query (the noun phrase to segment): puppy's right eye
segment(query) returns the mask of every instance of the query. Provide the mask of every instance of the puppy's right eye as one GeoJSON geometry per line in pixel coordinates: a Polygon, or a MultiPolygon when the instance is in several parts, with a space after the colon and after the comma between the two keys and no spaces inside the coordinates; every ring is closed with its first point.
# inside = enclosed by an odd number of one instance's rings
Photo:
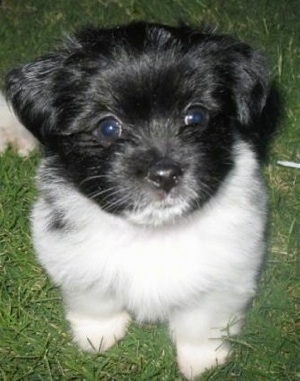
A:
{"type": "Polygon", "coordinates": [[[208,121],[208,114],[206,110],[202,107],[197,105],[191,105],[186,111],[184,117],[184,122],[186,126],[193,126],[193,125],[205,127],[207,125],[208,121]]]}
{"type": "Polygon", "coordinates": [[[116,118],[112,117],[108,117],[104,119],[103,119],[98,123],[97,127],[94,131],[94,135],[101,145],[105,146],[103,147],[108,147],[112,144],[121,136],[122,130],[122,126],[121,124],[116,118]]]}

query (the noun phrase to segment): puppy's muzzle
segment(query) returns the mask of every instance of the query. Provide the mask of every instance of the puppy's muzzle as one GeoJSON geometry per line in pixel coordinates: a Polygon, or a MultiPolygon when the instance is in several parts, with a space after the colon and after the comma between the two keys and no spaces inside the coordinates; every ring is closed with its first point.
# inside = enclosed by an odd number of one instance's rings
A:
{"type": "Polygon", "coordinates": [[[179,183],[180,179],[183,175],[183,171],[180,165],[173,161],[164,159],[165,160],[161,160],[154,164],[152,164],[147,173],[146,179],[154,188],[159,189],[167,193],[168,193],[179,183]]]}

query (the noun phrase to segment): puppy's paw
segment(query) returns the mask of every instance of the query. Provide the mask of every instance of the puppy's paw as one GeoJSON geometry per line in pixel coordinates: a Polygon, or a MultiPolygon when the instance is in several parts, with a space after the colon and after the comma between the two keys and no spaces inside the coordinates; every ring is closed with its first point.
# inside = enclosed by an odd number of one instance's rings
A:
{"type": "Polygon", "coordinates": [[[220,340],[211,340],[204,343],[193,343],[185,342],[177,343],[177,360],[179,368],[182,374],[189,380],[195,380],[204,372],[208,369],[215,366],[223,364],[226,361],[230,348],[229,346],[225,344],[220,340]]]}
{"type": "Polygon", "coordinates": [[[0,154],[4,153],[5,150],[10,146],[17,152],[19,156],[23,157],[27,156],[38,146],[38,142],[30,132],[21,124],[13,113],[9,108],[2,94],[0,92],[0,154]]]}
{"type": "Polygon", "coordinates": [[[73,334],[73,340],[82,350],[90,352],[104,352],[112,346],[119,340],[124,337],[131,318],[127,312],[122,312],[113,316],[102,318],[89,317],[78,314],[69,313],[67,317],[70,323],[73,334]]]}
{"type": "Polygon", "coordinates": [[[11,130],[9,131],[0,125],[0,154],[4,153],[9,146],[13,148],[17,153],[21,157],[25,157],[29,155],[33,150],[37,148],[38,144],[37,141],[30,133],[26,131],[24,127],[20,125],[18,128],[11,126],[11,130]]]}
{"type": "Polygon", "coordinates": [[[12,147],[16,150],[18,155],[21,157],[25,157],[29,155],[32,151],[36,149],[38,144],[36,139],[31,135],[23,132],[22,135],[18,136],[15,140],[11,142],[12,147]]]}

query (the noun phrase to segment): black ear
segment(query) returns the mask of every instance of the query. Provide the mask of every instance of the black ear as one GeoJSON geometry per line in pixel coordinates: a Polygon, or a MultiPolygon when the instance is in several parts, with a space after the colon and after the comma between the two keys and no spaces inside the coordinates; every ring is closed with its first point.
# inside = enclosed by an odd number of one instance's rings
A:
{"type": "Polygon", "coordinates": [[[253,143],[257,150],[259,157],[264,160],[266,159],[270,142],[276,133],[282,116],[283,102],[279,91],[275,82],[271,81],[265,58],[258,52],[254,50],[248,45],[242,43],[238,43],[230,47],[227,58],[227,68],[231,67],[231,78],[233,78],[233,94],[237,112],[237,117],[239,124],[239,130],[242,135],[253,143]]]}
{"type": "Polygon", "coordinates": [[[44,137],[49,130],[55,125],[57,112],[55,108],[54,101],[53,77],[60,66],[63,58],[61,54],[54,54],[39,59],[32,63],[20,67],[11,71],[6,78],[6,96],[8,101],[12,106],[21,123],[37,138],[44,144],[44,137]]]}
{"type": "Polygon", "coordinates": [[[246,44],[242,43],[236,43],[229,48],[224,57],[226,61],[226,66],[230,68],[232,79],[233,93],[236,106],[237,114],[238,119],[242,126],[253,128],[254,125],[260,117],[265,106],[269,91],[269,75],[265,59],[256,51],[246,44]]]}

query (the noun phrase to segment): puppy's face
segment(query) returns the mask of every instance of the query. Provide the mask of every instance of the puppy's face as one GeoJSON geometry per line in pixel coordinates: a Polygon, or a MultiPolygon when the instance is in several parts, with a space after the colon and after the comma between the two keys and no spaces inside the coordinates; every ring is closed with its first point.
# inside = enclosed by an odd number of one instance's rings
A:
{"type": "Polygon", "coordinates": [[[174,28],[150,24],[139,23],[113,29],[85,30],[69,41],[64,48],[10,73],[7,83],[7,94],[22,122],[45,146],[46,155],[52,156],[56,172],[88,197],[94,200],[107,212],[121,215],[136,223],[153,225],[170,222],[199,208],[215,194],[234,165],[233,146],[237,140],[246,139],[253,143],[258,133],[257,126],[265,102],[267,90],[267,76],[261,59],[251,48],[228,37],[209,34],[184,27],[174,28]]]}

